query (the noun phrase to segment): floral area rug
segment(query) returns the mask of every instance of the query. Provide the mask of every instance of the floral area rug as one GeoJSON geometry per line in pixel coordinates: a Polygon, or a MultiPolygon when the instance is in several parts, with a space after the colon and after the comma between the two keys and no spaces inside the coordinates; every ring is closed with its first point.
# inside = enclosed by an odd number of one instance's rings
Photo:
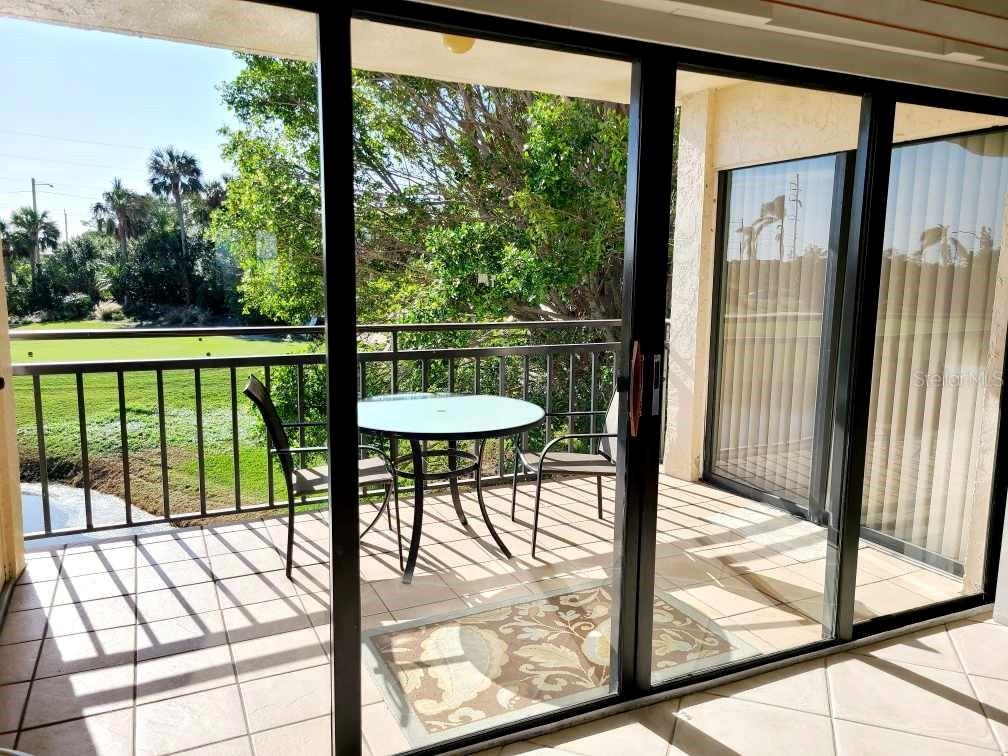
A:
{"type": "MultiPolygon", "coordinates": [[[[612,597],[608,585],[595,585],[489,609],[481,608],[462,615],[376,628],[365,634],[365,658],[377,681],[385,688],[386,703],[416,745],[496,724],[499,717],[519,718],[597,697],[609,691],[610,642],[612,597]]],[[[752,648],[718,628],[712,621],[670,597],[655,596],[653,664],[657,676],[667,678],[753,654],[752,648]]]]}

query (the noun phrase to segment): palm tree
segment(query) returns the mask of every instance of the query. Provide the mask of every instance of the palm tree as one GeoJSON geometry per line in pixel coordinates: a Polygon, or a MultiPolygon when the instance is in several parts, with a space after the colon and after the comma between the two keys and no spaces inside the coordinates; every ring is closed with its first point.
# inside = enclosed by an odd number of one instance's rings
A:
{"type": "Polygon", "coordinates": [[[111,190],[103,193],[101,202],[96,203],[91,209],[99,231],[114,237],[119,242],[121,263],[126,264],[128,239],[137,236],[145,223],[148,212],[148,203],[144,197],[126,188],[119,178],[114,178],[111,190]]]}
{"type": "Polygon", "coordinates": [[[34,289],[37,278],[40,252],[46,249],[55,249],[59,239],[59,230],[57,224],[52,221],[47,211],[39,212],[30,207],[22,207],[12,213],[11,222],[12,231],[11,239],[15,248],[28,249],[31,263],[32,287],[34,289]]]}
{"type": "Polygon", "coordinates": [[[175,150],[172,146],[154,150],[148,162],[151,189],[156,195],[170,199],[174,203],[182,246],[183,258],[186,253],[187,243],[183,197],[187,195],[199,194],[203,189],[201,178],[202,172],[195,157],[189,153],[175,150]]]}
{"type": "Polygon", "coordinates": [[[205,228],[209,227],[213,212],[222,207],[227,198],[227,186],[231,178],[226,175],[218,179],[213,179],[205,183],[203,187],[203,194],[194,200],[191,205],[192,219],[205,228]]]}
{"type": "Polygon", "coordinates": [[[944,266],[953,265],[968,261],[970,251],[955,237],[959,232],[951,229],[948,225],[939,224],[923,230],[920,237],[920,254],[922,258],[925,250],[934,245],[938,245],[940,257],[940,264],[944,266]]]}

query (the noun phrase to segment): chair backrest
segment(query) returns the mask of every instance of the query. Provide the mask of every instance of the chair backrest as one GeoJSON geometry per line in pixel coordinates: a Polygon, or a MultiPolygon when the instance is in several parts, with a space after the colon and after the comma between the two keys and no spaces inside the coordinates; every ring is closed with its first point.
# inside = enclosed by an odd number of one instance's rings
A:
{"type": "MultiPolygon", "coordinates": [[[[289,439],[281,419],[268,390],[254,375],[250,375],[243,392],[253,403],[259,411],[263,419],[270,442],[275,449],[286,449],[290,447],[289,439]]],[[[291,452],[277,452],[285,477],[288,487],[292,486],[292,476],[294,468],[291,452]]]]}
{"type": "MultiPolygon", "coordinates": [[[[618,392],[614,392],[609,404],[605,418],[604,431],[606,433],[614,434],[618,433],[619,419],[618,415],[619,411],[619,396],[618,392]]],[[[613,461],[617,461],[617,452],[618,446],[617,439],[613,438],[604,438],[599,441],[598,448],[600,452],[613,461]]]]}

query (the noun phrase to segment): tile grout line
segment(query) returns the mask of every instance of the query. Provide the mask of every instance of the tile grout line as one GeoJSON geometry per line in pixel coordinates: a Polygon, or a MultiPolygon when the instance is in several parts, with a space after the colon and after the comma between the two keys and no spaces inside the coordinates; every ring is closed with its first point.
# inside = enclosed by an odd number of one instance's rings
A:
{"type": "MultiPolygon", "coordinates": [[[[217,609],[222,619],[225,644],[227,648],[235,681],[235,685],[243,715],[243,719],[246,731],[245,736],[251,755],[255,756],[256,751],[251,729],[248,713],[231,643],[226,624],[223,619],[223,607],[217,587],[218,580],[211,567],[211,575],[217,609]]],[[[201,528],[203,532],[204,552],[209,553],[207,545],[205,529],[201,528]]],[[[208,563],[211,563],[208,556],[208,563]]]]}
{"type": "Polygon", "coordinates": [[[28,708],[38,669],[40,664],[42,653],[45,647],[49,624],[49,613],[52,608],[62,570],[65,555],[66,543],[59,548],[59,554],[56,578],[56,584],[48,606],[45,611],[45,622],[43,626],[41,641],[29,682],[17,727],[13,748],[18,747],[28,708]]]}
{"type": "MultiPolygon", "coordinates": [[[[30,732],[54,726],[83,720],[88,718],[116,712],[121,712],[131,708],[125,704],[121,707],[91,714],[82,714],[23,728],[22,732],[30,732]]],[[[189,693],[180,693],[168,696],[149,702],[151,704],[173,701],[188,696],[206,692],[215,691],[234,686],[236,684],[224,682],[201,690],[189,693]]],[[[311,666],[285,672],[278,672],[254,678],[248,682],[256,682],[295,672],[326,666],[328,662],[323,662],[311,666]]],[[[233,738],[225,738],[224,740],[241,738],[235,735],[233,738]]],[[[278,725],[268,730],[287,725],[278,725]]],[[[144,707],[149,704],[139,704],[144,707]]],[[[160,659],[165,657],[154,657],[160,659]]]]}
{"type": "Polygon", "coordinates": [[[963,674],[966,678],[974,699],[977,703],[984,717],[989,732],[997,749],[1002,750],[1002,746],[992,723],[990,715],[987,708],[981,700],[974,684],[968,672],[953,635],[947,623],[942,626],[947,635],[963,674]]]}
{"type": "Polygon", "coordinates": [[[821,659],[826,691],[826,696],[827,712],[830,722],[831,734],[834,754],[839,754],[838,736],[837,729],[836,720],[833,713],[832,688],[830,684],[829,669],[829,655],[821,659]]]}
{"type": "Polygon", "coordinates": [[[136,756],[138,748],[137,738],[138,716],[137,708],[138,690],[138,677],[139,673],[138,666],[139,624],[140,619],[138,601],[138,595],[139,544],[135,535],[134,538],[134,588],[133,597],[134,615],[133,636],[134,640],[133,647],[133,680],[131,716],[132,720],[132,734],[131,753],[136,756]]]}

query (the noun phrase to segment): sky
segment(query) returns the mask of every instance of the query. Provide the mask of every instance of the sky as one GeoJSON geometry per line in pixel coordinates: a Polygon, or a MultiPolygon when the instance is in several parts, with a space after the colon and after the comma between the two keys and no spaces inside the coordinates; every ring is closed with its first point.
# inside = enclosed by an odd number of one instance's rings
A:
{"type": "Polygon", "coordinates": [[[154,147],[171,145],[195,154],[207,179],[216,178],[230,169],[220,156],[220,127],[236,123],[221,102],[217,85],[234,77],[243,67],[228,50],[0,18],[0,171],[0,218],[8,219],[13,209],[31,204],[31,177],[54,187],[38,187],[38,208],[48,210],[63,234],[65,209],[71,238],[88,229],[81,223],[90,219],[90,209],[117,176],[132,190],[148,191],[146,162],[154,147]]]}

